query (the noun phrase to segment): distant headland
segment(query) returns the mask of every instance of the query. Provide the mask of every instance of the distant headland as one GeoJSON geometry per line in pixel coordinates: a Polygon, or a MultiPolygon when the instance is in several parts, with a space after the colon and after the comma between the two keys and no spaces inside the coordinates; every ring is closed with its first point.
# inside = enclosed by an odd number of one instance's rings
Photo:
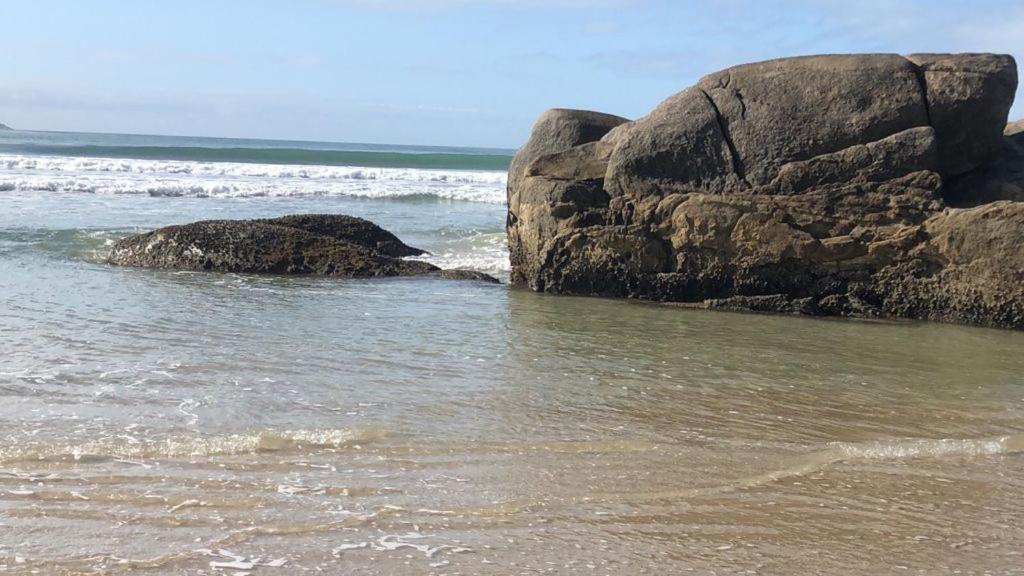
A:
{"type": "Polygon", "coordinates": [[[13,129],[5,124],[1,123],[0,124],[0,130],[13,130],[13,129]]]}

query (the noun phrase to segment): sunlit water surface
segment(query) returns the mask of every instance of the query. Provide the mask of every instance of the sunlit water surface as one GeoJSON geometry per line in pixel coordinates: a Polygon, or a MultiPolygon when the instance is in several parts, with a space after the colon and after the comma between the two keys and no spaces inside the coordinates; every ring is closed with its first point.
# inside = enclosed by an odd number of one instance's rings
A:
{"type": "Polygon", "coordinates": [[[101,259],[111,240],[134,231],[205,218],[273,216],[297,212],[339,212],[370,218],[424,249],[441,265],[474,265],[507,276],[500,205],[418,198],[390,200],[335,197],[195,198],[0,191],[0,572],[22,574],[304,574],[746,574],[1024,573],[1024,334],[940,325],[835,321],[695,311],[634,302],[543,296],[499,286],[428,279],[357,281],[162,272],[108,267],[101,259]]]}

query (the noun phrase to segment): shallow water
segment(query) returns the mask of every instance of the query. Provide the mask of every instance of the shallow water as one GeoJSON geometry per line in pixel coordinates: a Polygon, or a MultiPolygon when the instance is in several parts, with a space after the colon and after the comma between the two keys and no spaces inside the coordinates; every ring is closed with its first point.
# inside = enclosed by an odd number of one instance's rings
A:
{"type": "Polygon", "coordinates": [[[355,281],[161,272],[110,267],[100,260],[111,240],[136,230],[204,218],[271,216],[297,212],[340,212],[371,218],[445,265],[470,265],[507,275],[501,204],[450,201],[426,194],[402,199],[361,199],[343,195],[173,197],[8,189],[0,199],[0,572],[20,574],[235,574],[563,574],[1024,573],[1024,334],[928,324],[835,321],[698,311],[635,302],[544,296],[499,286],[428,279],[355,281]]]}

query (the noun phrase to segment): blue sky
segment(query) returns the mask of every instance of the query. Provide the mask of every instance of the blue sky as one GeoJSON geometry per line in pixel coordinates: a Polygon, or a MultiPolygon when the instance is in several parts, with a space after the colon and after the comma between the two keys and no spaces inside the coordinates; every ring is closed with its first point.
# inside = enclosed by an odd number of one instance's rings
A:
{"type": "MultiPolygon", "coordinates": [[[[27,129],[37,129],[422,144],[516,147],[527,137],[532,120],[549,107],[590,108],[635,118],[705,74],[738,63],[799,54],[844,52],[1007,51],[1024,64],[1024,1],[1018,0],[759,0],[245,0],[112,1],[3,0],[0,15],[7,56],[0,78],[0,122],[27,129]]],[[[1010,116],[1024,117],[1024,102],[1018,102],[1010,116]]]]}

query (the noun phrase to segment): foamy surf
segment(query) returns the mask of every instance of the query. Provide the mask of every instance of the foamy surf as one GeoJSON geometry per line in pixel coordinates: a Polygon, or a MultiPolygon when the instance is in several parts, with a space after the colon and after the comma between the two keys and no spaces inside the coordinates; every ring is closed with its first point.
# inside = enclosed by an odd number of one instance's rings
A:
{"type": "Polygon", "coordinates": [[[743,486],[750,487],[785,478],[805,475],[842,462],[869,460],[894,460],[936,458],[966,458],[991,456],[1024,452],[1024,435],[1006,435],[1001,437],[972,439],[960,438],[932,439],[919,438],[883,440],[857,443],[841,442],[830,443],[826,448],[803,457],[791,466],[750,480],[743,486]]]}
{"type": "Polygon", "coordinates": [[[480,271],[502,278],[507,278],[511,268],[505,232],[501,230],[497,231],[480,231],[454,234],[451,238],[442,230],[439,236],[446,240],[442,246],[428,254],[411,258],[428,262],[444,269],[464,269],[480,271]]]}
{"type": "Polygon", "coordinates": [[[1024,435],[1008,435],[994,438],[964,439],[955,438],[939,439],[896,439],[857,443],[839,442],[830,443],[827,448],[807,455],[789,467],[750,479],[744,483],[743,487],[752,487],[794,476],[802,476],[842,462],[864,460],[896,460],[926,458],[967,458],[1010,454],[1024,451],[1024,435]]]}
{"type": "Polygon", "coordinates": [[[339,449],[363,444],[386,437],[386,431],[379,428],[361,428],[356,429],[266,430],[224,435],[174,435],[161,438],[148,438],[139,433],[110,435],[95,440],[78,443],[53,442],[49,443],[32,442],[20,445],[8,445],[0,449],[0,464],[27,461],[94,460],[110,459],[131,461],[254,454],[269,452],[300,452],[339,449]]]}
{"type": "Polygon", "coordinates": [[[389,167],[297,165],[230,162],[176,161],[80,157],[46,157],[19,155],[0,155],[0,191],[36,192],[41,191],[125,195],[212,197],[347,196],[367,198],[435,197],[442,199],[501,204],[505,202],[506,174],[502,171],[389,167]]]}
{"type": "Polygon", "coordinates": [[[904,439],[859,443],[832,443],[826,452],[841,460],[858,459],[894,459],[917,458],[962,457],[980,456],[1004,454],[1024,451],[1024,435],[1008,435],[994,438],[976,439],[904,439]]]}
{"type": "Polygon", "coordinates": [[[680,490],[617,494],[592,494],[577,500],[584,502],[600,502],[672,500],[700,498],[743,490],[757,488],[788,479],[806,476],[844,462],[863,460],[896,460],[926,458],[970,458],[1011,454],[1024,452],[1024,434],[991,438],[969,439],[899,439],[858,443],[833,442],[823,449],[796,458],[785,467],[718,485],[680,490]]]}
{"type": "Polygon", "coordinates": [[[321,180],[404,180],[424,182],[505,184],[506,176],[503,171],[469,170],[447,170],[393,167],[328,166],[231,162],[175,161],[134,159],[13,155],[0,155],[0,167],[7,170],[19,171],[74,173],[156,174],[165,175],[172,174],[205,177],[291,178],[321,180]]]}

